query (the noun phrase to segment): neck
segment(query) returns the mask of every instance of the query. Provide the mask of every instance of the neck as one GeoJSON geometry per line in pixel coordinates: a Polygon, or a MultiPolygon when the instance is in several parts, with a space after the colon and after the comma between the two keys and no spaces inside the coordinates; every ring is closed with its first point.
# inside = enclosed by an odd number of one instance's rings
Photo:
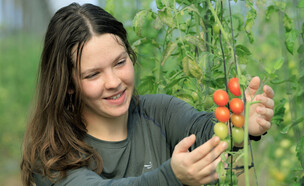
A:
{"type": "Polygon", "coordinates": [[[86,127],[90,135],[101,140],[108,141],[121,141],[127,138],[127,129],[128,113],[116,118],[111,118],[99,117],[95,115],[93,116],[86,113],[85,118],[87,126],[86,127]]]}

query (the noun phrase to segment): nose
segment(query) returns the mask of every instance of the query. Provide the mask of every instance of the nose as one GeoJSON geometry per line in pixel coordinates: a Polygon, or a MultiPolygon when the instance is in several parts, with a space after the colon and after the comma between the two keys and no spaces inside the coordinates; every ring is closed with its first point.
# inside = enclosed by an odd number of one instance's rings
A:
{"type": "Polygon", "coordinates": [[[105,84],[104,84],[106,89],[115,89],[119,88],[119,85],[120,87],[122,81],[121,80],[119,76],[112,70],[109,70],[104,76],[105,84]]]}

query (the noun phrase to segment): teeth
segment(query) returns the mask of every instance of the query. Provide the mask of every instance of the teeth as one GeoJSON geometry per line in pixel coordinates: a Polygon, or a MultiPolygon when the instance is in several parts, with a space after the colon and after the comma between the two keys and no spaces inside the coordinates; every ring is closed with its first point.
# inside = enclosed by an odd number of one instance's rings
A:
{"type": "Polygon", "coordinates": [[[118,94],[118,95],[111,97],[108,99],[112,99],[112,100],[120,98],[122,94],[118,94]]]}

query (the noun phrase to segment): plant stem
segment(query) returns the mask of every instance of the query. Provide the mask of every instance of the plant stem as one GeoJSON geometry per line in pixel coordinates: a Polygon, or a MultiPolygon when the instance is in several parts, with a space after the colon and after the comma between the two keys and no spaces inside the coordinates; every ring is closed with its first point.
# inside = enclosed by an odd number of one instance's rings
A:
{"type": "Polygon", "coordinates": [[[176,0],[174,0],[174,5],[173,3],[174,8],[173,6],[175,20],[176,22],[177,30],[178,28],[179,39],[181,42],[183,46],[183,49],[185,49],[185,46],[182,38],[181,33],[180,27],[177,15],[178,15],[178,13],[176,9],[176,0]]]}
{"type": "Polygon", "coordinates": [[[208,2],[208,6],[211,11],[212,15],[213,15],[216,22],[219,26],[222,33],[224,37],[224,38],[229,44],[230,45],[229,39],[227,34],[223,28],[223,27],[214,9],[213,8],[211,3],[210,0],[206,1],[208,2]]]}
{"type": "Polygon", "coordinates": [[[248,135],[249,121],[249,114],[250,106],[253,104],[260,103],[260,101],[256,101],[252,102],[246,102],[245,112],[245,116],[244,133],[244,168],[245,182],[246,186],[249,186],[249,172],[248,155],[248,139],[249,133],[248,135]]]}
{"type": "Polygon", "coordinates": [[[245,118],[244,133],[244,166],[245,182],[246,186],[249,186],[249,176],[248,159],[248,129],[249,117],[249,113],[250,105],[252,104],[251,102],[247,102],[246,105],[245,112],[246,110],[245,114],[245,118]]]}

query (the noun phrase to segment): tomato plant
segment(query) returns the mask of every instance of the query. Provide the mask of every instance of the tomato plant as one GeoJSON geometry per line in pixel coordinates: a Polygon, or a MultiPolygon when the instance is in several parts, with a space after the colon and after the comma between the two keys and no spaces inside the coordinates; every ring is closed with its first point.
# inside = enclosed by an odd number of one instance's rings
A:
{"type": "Polygon", "coordinates": [[[236,144],[241,144],[243,142],[244,138],[244,132],[243,128],[241,128],[233,127],[232,130],[232,134],[233,142],[236,144]]]}
{"type": "Polygon", "coordinates": [[[244,126],[245,119],[243,115],[237,114],[232,114],[231,117],[231,121],[234,126],[240,128],[244,126]]]}
{"type": "MultiPolygon", "coordinates": [[[[230,6],[224,5],[231,2],[205,0],[201,1],[178,0],[172,1],[157,0],[159,9],[151,9],[148,2],[146,9],[139,12],[134,20],[132,28],[139,37],[135,39],[132,45],[142,55],[138,55],[141,67],[138,79],[139,85],[138,89],[140,94],[153,93],[163,93],[177,96],[187,102],[200,111],[216,111],[216,104],[209,104],[214,90],[227,88],[231,96],[242,96],[243,90],[239,91],[239,84],[246,86],[254,73],[267,83],[285,84],[279,90],[275,90],[276,96],[284,94],[276,102],[275,116],[272,123],[278,125],[277,129],[270,128],[276,134],[280,133],[279,128],[285,126],[289,129],[293,128],[295,135],[299,138],[303,136],[296,126],[301,126],[303,120],[300,121],[302,108],[295,105],[303,96],[304,89],[302,85],[304,78],[303,69],[297,68],[297,62],[291,54],[293,53],[300,59],[304,59],[304,27],[302,18],[297,22],[293,22],[293,17],[303,18],[303,11],[299,11],[302,16],[294,14],[291,18],[287,13],[289,4],[298,4],[290,1],[270,2],[264,7],[266,1],[236,1],[232,5],[235,10],[232,16],[226,9],[230,6]],[[267,27],[263,32],[251,32],[255,25],[261,26],[265,17],[270,20],[272,14],[277,14],[280,21],[279,38],[275,39],[276,35],[269,31],[274,28],[267,27]],[[284,122],[285,105],[290,109],[290,114],[288,122],[284,122]],[[275,43],[275,51],[271,50],[269,46],[265,45],[266,40],[275,43]],[[249,10],[240,15],[236,13],[238,9],[245,6],[249,10]],[[265,40],[254,42],[257,33],[262,34],[265,40]],[[283,51],[279,55],[269,55],[269,53],[275,53],[278,47],[283,51]],[[261,63],[253,63],[253,61],[265,61],[265,66],[260,66],[261,63]],[[237,77],[239,83],[233,78],[230,83],[226,80],[232,77],[237,77]],[[265,14],[257,13],[260,7],[265,14]],[[260,16],[259,23],[254,22],[260,16]],[[294,29],[294,24],[301,28],[294,29]],[[287,39],[280,43],[281,38],[287,39]],[[219,34],[219,27],[223,28],[219,34]],[[290,100],[283,103],[283,99],[290,100]],[[293,68],[292,73],[288,68],[293,68]],[[281,102],[279,108],[277,102],[281,102]],[[156,30],[151,29],[152,25],[156,30]],[[255,47],[256,43],[260,47],[255,47]],[[298,96],[289,96],[294,94],[298,96]],[[286,73],[285,77],[282,72],[286,73]],[[284,47],[288,48],[284,51],[284,47]]],[[[293,144],[294,148],[294,155],[303,166],[304,162],[301,139],[296,139],[297,145],[293,144]]],[[[244,143],[244,156],[248,155],[248,143],[244,143]]],[[[239,108],[232,104],[231,110],[238,112],[239,108]]],[[[303,8],[304,4],[300,1],[298,6],[303,8]]],[[[268,134],[265,138],[274,136],[268,134]]],[[[296,176],[298,181],[302,177],[296,176]]],[[[243,127],[245,132],[246,121],[243,127]]],[[[223,102],[222,107],[227,105],[223,102]]],[[[234,129],[237,124],[233,124],[234,129]]],[[[285,180],[284,184],[289,183],[285,180]]],[[[262,153],[253,153],[257,155],[262,153]]],[[[259,164],[258,160],[255,165],[259,164]]]]}
{"type": "Polygon", "coordinates": [[[236,96],[240,96],[241,95],[241,91],[239,82],[238,78],[231,78],[228,83],[228,88],[231,93],[236,96]]]}
{"type": "Polygon", "coordinates": [[[215,103],[219,106],[225,106],[229,101],[229,97],[226,91],[222,90],[216,90],[213,95],[213,99],[215,103]]]}
{"type": "Polygon", "coordinates": [[[233,98],[230,102],[230,108],[233,113],[238,114],[242,113],[244,109],[244,104],[242,100],[238,98],[233,98]]]}
{"type": "Polygon", "coordinates": [[[225,139],[228,135],[228,128],[227,124],[226,124],[222,122],[219,122],[215,124],[214,127],[214,131],[215,135],[219,137],[221,140],[225,139]]]}

